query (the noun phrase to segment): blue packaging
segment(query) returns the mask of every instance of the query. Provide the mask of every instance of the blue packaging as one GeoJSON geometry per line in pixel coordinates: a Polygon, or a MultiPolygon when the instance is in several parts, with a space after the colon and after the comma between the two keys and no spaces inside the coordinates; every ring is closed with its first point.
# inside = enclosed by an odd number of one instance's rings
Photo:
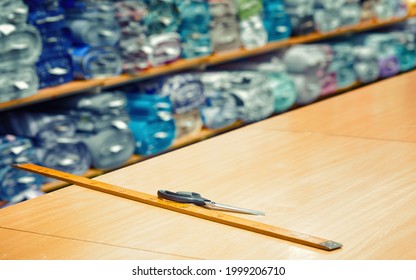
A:
{"type": "Polygon", "coordinates": [[[204,84],[204,93],[205,99],[204,103],[200,106],[200,110],[202,121],[205,127],[212,129],[217,129],[225,127],[235,123],[238,119],[238,111],[236,99],[232,97],[229,90],[230,84],[214,78],[216,77],[208,73],[202,74],[202,80],[204,84]]]}
{"type": "Polygon", "coordinates": [[[60,55],[62,56],[52,57],[48,59],[40,61],[36,64],[36,69],[39,77],[40,83],[40,88],[52,87],[55,86],[72,81],[74,77],[73,76],[72,61],[70,55],[60,55]]]}
{"type": "Polygon", "coordinates": [[[65,25],[65,17],[63,9],[55,9],[53,10],[39,10],[31,11],[29,18],[29,23],[34,26],[38,29],[41,35],[42,41],[42,53],[39,60],[44,60],[49,58],[67,54],[70,46],[70,42],[68,36],[64,31],[65,25]]]}
{"type": "Polygon", "coordinates": [[[168,0],[152,0],[148,2],[148,10],[149,12],[145,18],[145,23],[148,27],[148,31],[150,35],[156,34],[160,34],[173,32],[177,32],[179,28],[180,22],[179,10],[177,6],[176,1],[168,0]]]}
{"type": "Polygon", "coordinates": [[[203,103],[204,99],[204,90],[203,85],[198,75],[189,73],[187,74],[182,74],[174,75],[165,79],[161,90],[161,94],[165,96],[169,96],[171,100],[174,113],[177,114],[183,113],[197,108],[203,103]]]}
{"type": "Polygon", "coordinates": [[[25,192],[29,190],[39,190],[43,182],[42,177],[38,175],[13,168],[10,164],[26,162],[37,163],[36,153],[32,143],[29,139],[12,135],[0,136],[0,200],[7,201],[15,200],[25,192]]]}
{"type": "Polygon", "coordinates": [[[11,166],[7,166],[0,169],[0,177],[1,181],[0,186],[0,200],[7,201],[11,201],[16,200],[25,192],[29,190],[38,190],[41,188],[43,181],[40,176],[35,175],[28,172],[21,171],[16,169],[11,166]]]}
{"type": "Polygon", "coordinates": [[[135,152],[140,155],[153,155],[164,151],[171,146],[175,138],[176,132],[175,122],[173,116],[172,105],[168,96],[163,96],[155,94],[138,94],[128,93],[128,109],[131,119],[129,126],[134,135],[136,144],[135,152]]]}
{"type": "Polygon", "coordinates": [[[119,42],[121,34],[120,27],[114,19],[110,20],[89,16],[90,17],[71,18],[67,20],[67,27],[69,31],[71,40],[74,45],[78,45],[99,46],[115,46],[119,42]]]}
{"type": "Polygon", "coordinates": [[[281,1],[263,1],[264,8],[263,13],[263,18],[264,24],[268,34],[268,40],[272,42],[281,40],[289,38],[291,34],[292,30],[290,18],[286,13],[284,3],[281,1]]]}
{"type": "Polygon", "coordinates": [[[187,1],[183,1],[179,4],[179,8],[181,20],[181,24],[179,30],[181,37],[183,51],[181,56],[188,58],[202,56],[210,54],[212,51],[212,47],[211,38],[209,32],[210,21],[209,6],[207,1],[195,0],[189,0],[187,1]]]}
{"type": "Polygon", "coordinates": [[[85,46],[83,47],[77,47],[71,48],[70,52],[72,57],[74,73],[74,77],[81,79],[86,79],[101,78],[119,75],[122,71],[122,60],[119,54],[115,48],[111,47],[93,47],[85,46]]]}

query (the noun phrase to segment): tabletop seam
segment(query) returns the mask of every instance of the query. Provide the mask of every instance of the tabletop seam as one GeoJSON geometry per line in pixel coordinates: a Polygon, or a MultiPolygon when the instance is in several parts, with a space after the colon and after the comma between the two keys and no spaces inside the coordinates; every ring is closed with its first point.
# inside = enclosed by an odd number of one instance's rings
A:
{"type": "Polygon", "coordinates": [[[2,229],[21,232],[26,233],[34,234],[38,235],[64,239],[95,244],[103,245],[120,248],[146,252],[172,256],[184,258],[189,259],[200,260],[204,260],[200,258],[199,258],[181,255],[156,251],[137,248],[126,246],[111,244],[110,244],[103,242],[93,241],[70,237],[58,236],[51,234],[36,232],[32,231],[13,228],[3,227],[5,226],[0,226],[0,229],[2,229]]]}
{"type": "Polygon", "coordinates": [[[313,131],[305,130],[293,130],[277,129],[261,127],[255,127],[255,129],[260,130],[262,130],[278,132],[301,133],[307,133],[325,136],[348,138],[366,140],[380,141],[385,142],[392,142],[408,144],[416,144],[416,141],[398,140],[391,139],[377,138],[358,136],[353,136],[337,134],[334,134],[322,132],[313,131]]]}

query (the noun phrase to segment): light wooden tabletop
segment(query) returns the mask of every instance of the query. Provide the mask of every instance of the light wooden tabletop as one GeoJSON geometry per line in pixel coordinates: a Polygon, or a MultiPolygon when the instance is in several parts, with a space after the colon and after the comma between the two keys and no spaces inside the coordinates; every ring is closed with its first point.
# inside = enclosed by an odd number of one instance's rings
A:
{"type": "MultiPolygon", "coordinates": [[[[381,112],[391,112],[391,116],[410,127],[415,125],[414,103],[403,79],[414,79],[416,74],[408,74],[382,82],[384,88],[395,88],[392,83],[401,85],[395,92],[384,91],[379,95],[370,90],[377,84],[279,116],[274,119],[251,125],[99,177],[98,180],[156,195],[158,189],[195,191],[218,202],[266,212],[266,216],[235,215],[343,243],[343,249],[328,252],[191,217],[75,186],[69,187],[20,204],[0,210],[0,258],[97,259],[101,251],[106,259],[381,259],[416,259],[416,152],[415,133],[379,134],[385,121],[387,131],[395,128],[381,112]],[[317,113],[314,107],[323,107],[326,113],[319,116],[346,124],[329,131],[301,127],[302,111],[317,113]],[[358,108],[357,115],[363,117],[354,121],[354,129],[349,129],[351,114],[345,112],[351,106],[358,108]],[[59,250],[52,249],[62,240],[59,250]],[[339,108],[331,111],[325,106],[339,108]],[[373,129],[375,123],[380,125],[378,129],[373,129]],[[73,251],[79,246],[81,253],[73,251]],[[285,128],[278,128],[281,123],[285,124],[285,128]],[[43,246],[35,246],[40,241],[43,246]],[[391,103],[398,105],[390,108],[391,103]]],[[[313,117],[305,113],[305,123],[313,117]]],[[[326,123],[317,117],[316,122],[326,123]]]]}
{"type": "Polygon", "coordinates": [[[318,132],[331,135],[339,135],[353,137],[390,140],[416,142],[416,77],[415,70],[397,77],[381,81],[375,83],[361,88],[349,93],[286,113],[276,118],[269,119],[259,123],[255,126],[268,129],[288,131],[301,131],[318,132]]]}

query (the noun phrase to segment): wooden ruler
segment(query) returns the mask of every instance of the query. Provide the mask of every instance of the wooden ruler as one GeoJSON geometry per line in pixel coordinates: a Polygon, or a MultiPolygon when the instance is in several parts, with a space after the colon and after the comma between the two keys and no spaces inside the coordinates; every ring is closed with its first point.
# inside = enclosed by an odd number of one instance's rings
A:
{"type": "Polygon", "coordinates": [[[53,178],[72,184],[131,200],[166,209],[215,222],[246,230],[265,235],[324,250],[331,251],[343,247],[340,243],[281,228],[251,220],[238,217],[211,210],[191,204],[180,203],[161,199],[156,196],[106,183],[75,175],[29,163],[13,165],[14,167],[23,170],[53,178]]]}

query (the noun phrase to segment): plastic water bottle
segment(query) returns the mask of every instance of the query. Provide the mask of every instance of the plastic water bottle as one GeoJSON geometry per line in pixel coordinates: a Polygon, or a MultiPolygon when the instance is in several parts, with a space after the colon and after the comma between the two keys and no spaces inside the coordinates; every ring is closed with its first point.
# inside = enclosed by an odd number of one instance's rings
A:
{"type": "Polygon", "coordinates": [[[14,68],[10,68],[0,69],[0,102],[4,102],[9,101],[14,99],[23,98],[34,94],[38,91],[39,85],[39,81],[38,76],[34,67],[30,66],[19,66],[18,69],[14,68]]]}
{"type": "Polygon", "coordinates": [[[314,12],[314,0],[285,0],[285,9],[286,13],[290,16],[292,29],[292,34],[296,36],[299,35],[305,35],[311,33],[315,31],[314,12]]]}
{"type": "Polygon", "coordinates": [[[152,155],[160,153],[164,151],[172,145],[176,135],[176,130],[175,121],[173,115],[172,105],[169,97],[156,94],[128,93],[129,100],[128,105],[128,110],[131,117],[129,126],[133,133],[135,140],[135,153],[142,155],[152,155]]]}
{"type": "Polygon", "coordinates": [[[40,35],[37,29],[30,25],[21,25],[17,26],[10,24],[0,24],[0,68],[9,67],[16,67],[17,64],[33,65],[38,59],[41,52],[42,44],[40,35]]]}
{"type": "Polygon", "coordinates": [[[357,0],[346,0],[344,4],[340,9],[339,11],[341,22],[341,26],[346,26],[355,25],[359,23],[361,19],[361,7],[359,2],[361,1],[357,0]]]}
{"type": "Polygon", "coordinates": [[[204,126],[211,129],[216,129],[228,126],[236,122],[238,118],[237,101],[231,96],[230,91],[231,86],[227,79],[226,74],[219,78],[218,76],[222,72],[214,73],[207,72],[201,75],[201,79],[204,85],[204,91],[205,101],[200,107],[200,112],[204,126]]]}
{"type": "Polygon", "coordinates": [[[151,47],[152,51],[151,61],[151,65],[156,66],[162,65],[178,60],[181,56],[181,48],[180,37],[178,33],[165,33],[163,34],[154,34],[149,37],[149,46],[151,47]]]}
{"type": "Polygon", "coordinates": [[[240,34],[241,42],[245,49],[249,49],[256,48],[265,45],[268,41],[267,32],[264,26],[262,18],[258,15],[255,15],[244,20],[240,21],[240,34]]]}
{"type": "Polygon", "coordinates": [[[212,44],[209,32],[211,19],[209,11],[209,5],[207,1],[189,0],[187,1],[181,1],[179,4],[179,9],[181,21],[179,32],[181,36],[183,50],[182,55],[183,57],[188,58],[207,55],[212,53],[212,44]]]}
{"type": "Polygon", "coordinates": [[[283,1],[277,1],[263,0],[264,12],[264,17],[263,15],[264,24],[268,34],[268,41],[277,41],[281,40],[286,39],[291,36],[292,29],[290,19],[285,10],[285,7],[283,1]]]}
{"type": "Polygon", "coordinates": [[[149,30],[149,34],[160,34],[174,32],[178,32],[180,23],[180,19],[179,12],[177,5],[175,1],[165,0],[152,0],[147,2],[148,4],[148,13],[145,18],[145,22],[149,30]]]}
{"type": "Polygon", "coordinates": [[[39,88],[43,88],[56,86],[65,83],[69,82],[73,80],[73,74],[72,61],[71,57],[68,53],[67,55],[63,55],[55,57],[51,57],[47,59],[40,61],[36,64],[36,71],[39,77],[40,83],[39,88]]]}
{"type": "Polygon", "coordinates": [[[336,73],[336,79],[337,89],[341,89],[346,88],[354,84],[357,80],[356,74],[354,70],[354,59],[353,46],[348,43],[336,43],[331,45],[334,55],[333,60],[330,67],[330,71],[336,73]]]}
{"type": "Polygon", "coordinates": [[[184,136],[194,134],[200,131],[202,127],[202,122],[198,107],[204,102],[203,85],[198,76],[194,74],[183,74],[179,75],[176,75],[169,77],[163,82],[163,86],[160,93],[165,96],[169,96],[172,103],[176,128],[176,137],[180,138],[184,136]]]}
{"type": "Polygon", "coordinates": [[[378,79],[380,75],[379,63],[378,61],[377,52],[375,48],[368,46],[354,46],[354,59],[355,57],[354,67],[358,80],[363,83],[369,83],[374,81],[378,79]]]}
{"type": "Polygon", "coordinates": [[[87,46],[83,47],[71,48],[71,53],[73,64],[74,76],[79,79],[84,79],[101,78],[119,75],[122,71],[122,60],[120,55],[115,48],[111,47],[92,47],[87,46]]]}
{"type": "Polygon", "coordinates": [[[9,24],[18,25],[26,23],[28,15],[28,6],[25,4],[20,0],[2,0],[0,6],[0,24],[9,23],[9,24]]]}
{"type": "Polygon", "coordinates": [[[239,119],[248,123],[258,121],[266,118],[272,115],[275,110],[275,101],[273,93],[267,83],[267,78],[260,73],[249,71],[230,73],[231,91],[232,96],[236,99],[238,111],[239,119]]]}
{"type": "Polygon", "coordinates": [[[237,15],[237,6],[234,0],[225,0],[221,1],[209,1],[211,18],[212,19],[211,26],[211,35],[213,46],[214,51],[218,52],[232,50],[237,49],[241,46],[239,26],[237,15]]]}
{"type": "Polygon", "coordinates": [[[396,43],[393,37],[387,34],[370,34],[365,37],[365,45],[375,48],[379,60],[380,76],[382,78],[390,77],[396,75],[400,71],[400,67],[397,59],[395,47],[396,43]]]}
{"type": "Polygon", "coordinates": [[[395,45],[396,54],[399,64],[400,72],[408,71],[412,69],[416,66],[416,54],[415,49],[416,49],[415,45],[416,41],[415,34],[408,31],[397,31],[390,34],[397,42],[395,45]]]}

